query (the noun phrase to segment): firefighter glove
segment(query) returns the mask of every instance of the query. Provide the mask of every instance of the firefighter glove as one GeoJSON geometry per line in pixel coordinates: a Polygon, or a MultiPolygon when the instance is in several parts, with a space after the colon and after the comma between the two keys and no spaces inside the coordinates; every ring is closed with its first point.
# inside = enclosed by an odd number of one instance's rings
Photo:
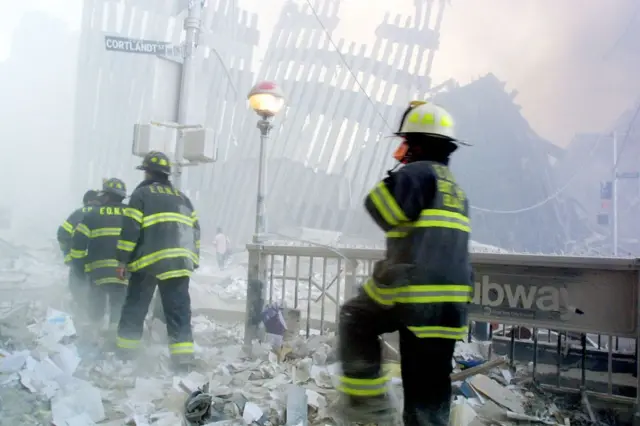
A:
{"type": "Polygon", "coordinates": [[[126,278],[126,268],[124,264],[121,264],[116,268],[117,276],[120,280],[125,280],[126,278]]]}
{"type": "Polygon", "coordinates": [[[372,276],[376,282],[384,286],[393,287],[408,285],[411,281],[411,277],[413,270],[413,265],[409,264],[395,264],[391,263],[387,260],[382,260],[375,263],[372,276]]]}

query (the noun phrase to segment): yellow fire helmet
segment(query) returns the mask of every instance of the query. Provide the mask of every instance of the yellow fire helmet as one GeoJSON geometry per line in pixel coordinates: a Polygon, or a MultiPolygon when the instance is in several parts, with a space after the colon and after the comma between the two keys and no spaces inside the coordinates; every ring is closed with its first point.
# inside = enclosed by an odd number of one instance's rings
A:
{"type": "Polygon", "coordinates": [[[455,124],[453,118],[444,108],[432,103],[421,101],[412,101],[410,104],[411,109],[400,124],[400,128],[396,134],[401,136],[413,133],[419,133],[440,136],[455,142],[455,124]]]}

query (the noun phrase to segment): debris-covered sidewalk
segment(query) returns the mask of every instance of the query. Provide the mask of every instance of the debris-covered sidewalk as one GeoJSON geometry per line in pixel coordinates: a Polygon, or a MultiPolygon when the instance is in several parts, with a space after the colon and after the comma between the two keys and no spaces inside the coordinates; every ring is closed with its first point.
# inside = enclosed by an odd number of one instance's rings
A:
{"type": "MultiPolygon", "coordinates": [[[[255,342],[249,351],[242,347],[243,325],[220,323],[202,315],[192,318],[198,365],[195,371],[185,376],[175,376],[170,369],[165,326],[158,320],[149,324],[145,333],[144,351],[136,361],[122,364],[110,353],[108,342],[114,338],[100,328],[66,313],[66,269],[54,266],[47,250],[37,257],[21,254],[11,247],[7,263],[1,269],[0,328],[0,425],[53,425],[57,426],[126,425],[172,426],[185,424],[244,425],[339,425],[332,409],[337,397],[334,385],[338,368],[335,352],[337,339],[331,335],[321,335],[316,329],[308,339],[300,334],[300,313],[277,305],[268,306],[264,311],[265,343],[255,342]]],[[[532,383],[530,365],[518,365],[513,369],[502,359],[489,357],[489,345],[474,343],[457,344],[452,379],[455,397],[452,405],[451,424],[458,426],[542,424],[557,425],[594,424],[592,416],[578,398],[558,397],[542,392],[532,383]]],[[[394,400],[400,410],[402,403],[401,371],[393,345],[385,344],[388,361],[383,366],[391,379],[394,400]]],[[[202,295],[240,280],[228,280],[244,271],[229,270],[224,277],[212,276],[212,282],[194,286],[206,290],[202,295]]],[[[613,425],[611,419],[600,415],[598,421],[613,425]]],[[[240,295],[247,290],[226,288],[240,295]]]]}
{"type": "MultiPolygon", "coordinates": [[[[255,342],[248,357],[241,344],[242,326],[215,323],[199,315],[193,319],[198,361],[197,371],[178,378],[169,370],[164,327],[159,321],[150,324],[145,351],[137,361],[125,364],[114,359],[112,354],[103,352],[106,337],[84,324],[76,324],[69,314],[31,302],[3,310],[0,316],[0,402],[3,415],[2,424],[76,426],[87,426],[96,424],[173,426],[182,424],[247,425],[290,425],[293,417],[300,416],[310,425],[338,425],[331,408],[337,397],[334,387],[337,368],[335,354],[335,337],[315,335],[308,339],[285,333],[283,345],[255,342]]],[[[501,357],[487,361],[488,346],[475,343],[458,343],[452,378],[455,396],[452,406],[451,424],[458,426],[529,424],[563,425],[589,423],[589,415],[576,406],[567,405],[564,399],[542,393],[524,380],[530,375],[527,366],[520,366],[512,371],[501,357]]],[[[399,363],[389,361],[384,366],[390,376],[395,399],[401,408],[402,392],[399,363]]]]}

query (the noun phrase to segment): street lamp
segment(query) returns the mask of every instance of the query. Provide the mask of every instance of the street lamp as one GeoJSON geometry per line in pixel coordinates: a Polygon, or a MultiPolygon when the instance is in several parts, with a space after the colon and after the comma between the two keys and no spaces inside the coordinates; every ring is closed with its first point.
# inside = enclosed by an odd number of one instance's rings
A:
{"type": "Polygon", "coordinates": [[[256,84],[251,90],[248,95],[249,106],[261,117],[256,126],[260,131],[261,136],[260,141],[257,200],[255,224],[253,240],[254,244],[260,242],[266,230],[265,217],[266,175],[267,175],[266,152],[266,143],[272,128],[271,119],[283,108],[285,101],[283,92],[276,83],[268,81],[264,81],[256,84]]]}

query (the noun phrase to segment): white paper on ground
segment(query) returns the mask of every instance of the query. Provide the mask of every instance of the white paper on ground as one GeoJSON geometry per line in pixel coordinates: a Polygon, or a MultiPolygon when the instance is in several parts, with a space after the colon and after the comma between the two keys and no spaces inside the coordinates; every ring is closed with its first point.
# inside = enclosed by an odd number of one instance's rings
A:
{"type": "Polygon", "coordinates": [[[61,345],[60,346],[57,353],[52,356],[53,361],[65,374],[70,375],[74,374],[82,359],[77,355],[77,351],[74,345],[65,346],[61,345]]]}
{"type": "Polygon", "coordinates": [[[105,413],[101,398],[100,390],[90,385],[82,385],[73,387],[60,392],[53,397],[51,405],[52,407],[53,423],[57,426],[64,426],[66,421],[75,417],[86,414],[93,422],[98,422],[105,419],[105,413]]]}
{"type": "Polygon", "coordinates": [[[52,337],[58,341],[65,337],[70,337],[76,335],[76,330],[74,324],[70,315],[64,312],[49,308],[47,312],[47,316],[46,320],[42,326],[40,335],[43,337],[52,337]]]}
{"type": "Polygon", "coordinates": [[[64,426],[92,426],[96,425],[96,423],[92,421],[91,417],[88,414],[84,413],[83,414],[76,416],[66,420],[66,423],[64,423],[64,426]]]}
{"type": "Polygon", "coordinates": [[[0,358],[0,373],[12,373],[20,371],[24,366],[29,355],[29,351],[20,351],[5,356],[0,358]]]}
{"type": "Polygon", "coordinates": [[[243,413],[243,419],[247,424],[251,424],[254,422],[259,420],[263,415],[262,409],[254,403],[248,401],[245,405],[243,413]]]}

